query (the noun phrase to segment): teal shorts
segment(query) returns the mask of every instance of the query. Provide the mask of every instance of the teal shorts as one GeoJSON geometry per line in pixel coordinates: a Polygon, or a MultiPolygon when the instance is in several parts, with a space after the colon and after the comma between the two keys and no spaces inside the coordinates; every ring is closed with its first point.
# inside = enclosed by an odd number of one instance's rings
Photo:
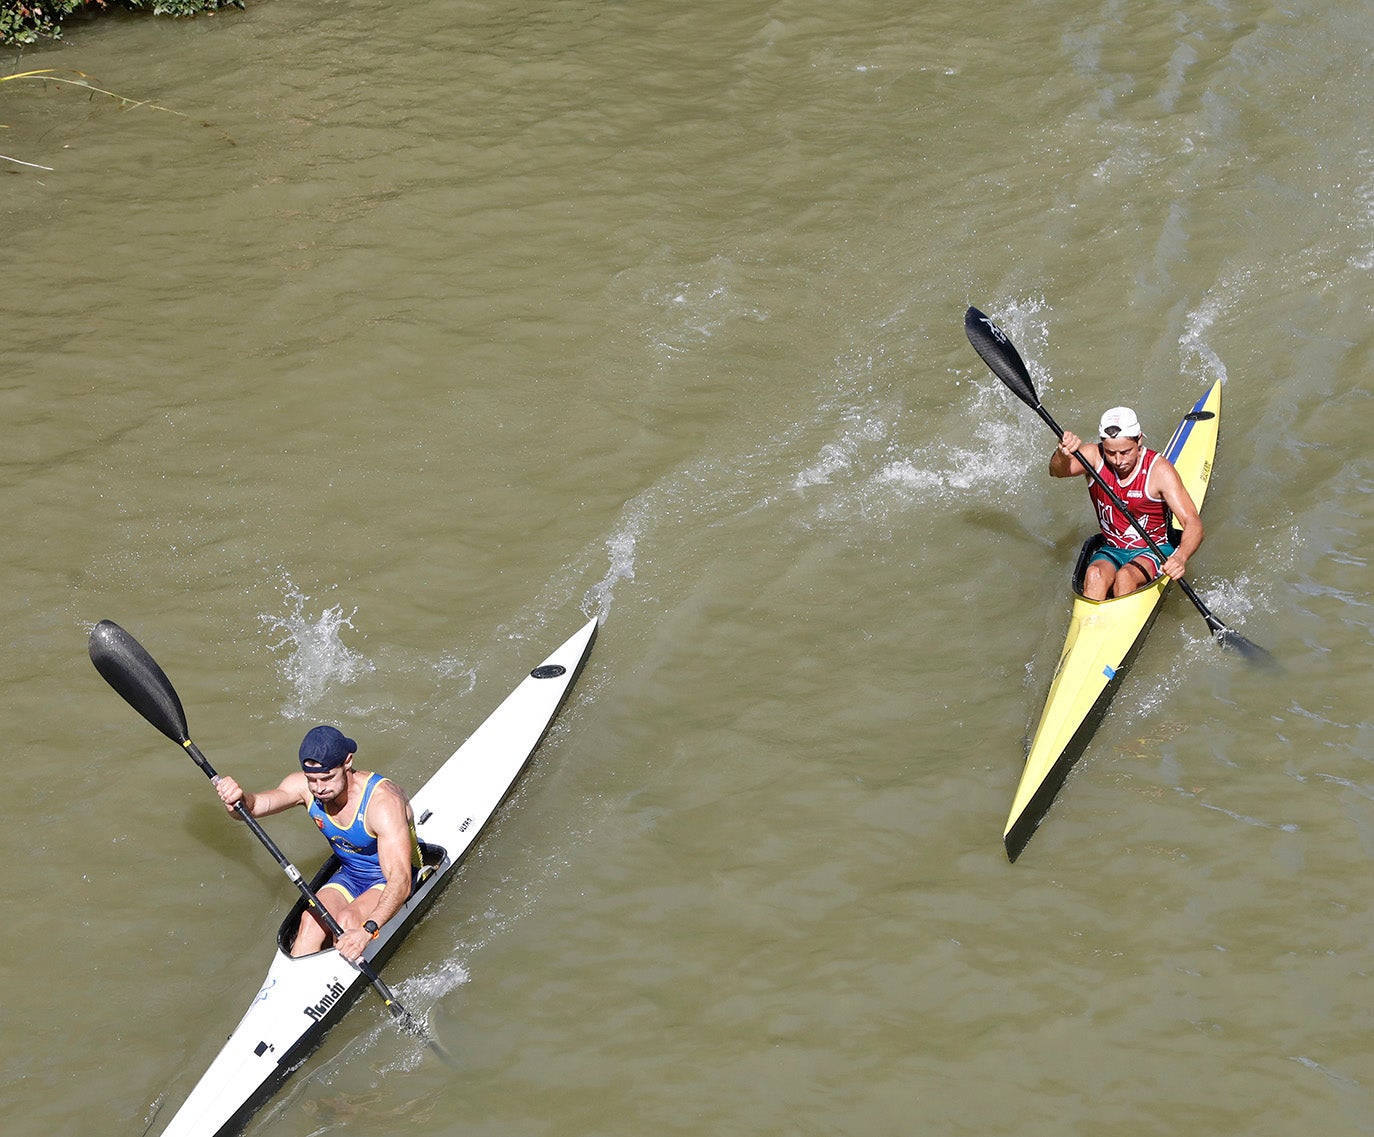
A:
{"type": "MultiPolygon", "coordinates": [[[[1154,576],[1158,575],[1163,563],[1149,548],[1141,549],[1125,549],[1104,545],[1098,549],[1089,562],[1101,560],[1109,561],[1118,569],[1138,558],[1148,559],[1154,566],[1154,576]]],[[[1164,554],[1166,559],[1174,553],[1175,546],[1161,542],[1158,547],[1164,554]]]]}

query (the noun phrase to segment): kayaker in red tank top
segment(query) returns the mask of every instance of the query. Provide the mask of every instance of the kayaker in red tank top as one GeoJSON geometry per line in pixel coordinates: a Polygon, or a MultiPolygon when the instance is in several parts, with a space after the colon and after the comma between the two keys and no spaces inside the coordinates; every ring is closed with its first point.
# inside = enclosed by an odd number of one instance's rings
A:
{"type": "Polygon", "coordinates": [[[1099,444],[1088,443],[1066,430],[1048,465],[1052,477],[1085,477],[1106,543],[1088,564],[1083,583],[1083,596],[1097,600],[1124,595],[1152,581],[1161,571],[1175,580],[1183,577],[1188,559],[1202,543],[1204,532],[1198,511],[1170,460],[1142,445],[1144,436],[1135,413],[1128,407],[1115,407],[1103,414],[1099,427],[1099,444]],[[1167,557],[1160,563],[1137,530],[1095,482],[1074,453],[1079,450],[1097,472],[1110,484],[1167,557]],[[1177,548],[1167,542],[1169,514],[1182,533],[1177,548]]]}
{"type": "MultiPolygon", "coordinates": [[[[1142,447],[1139,462],[1126,478],[1119,478],[1111,465],[1101,461],[1095,468],[1113,492],[1129,507],[1131,515],[1143,525],[1151,540],[1161,546],[1168,542],[1167,521],[1168,510],[1163,498],[1151,496],[1148,487],[1150,471],[1159,457],[1158,452],[1142,447]]],[[[1102,487],[1094,480],[1089,482],[1089,494],[1098,516],[1100,527],[1110,546],[1125,550],[1147,550],[1148,543],[1102,487]]]]}

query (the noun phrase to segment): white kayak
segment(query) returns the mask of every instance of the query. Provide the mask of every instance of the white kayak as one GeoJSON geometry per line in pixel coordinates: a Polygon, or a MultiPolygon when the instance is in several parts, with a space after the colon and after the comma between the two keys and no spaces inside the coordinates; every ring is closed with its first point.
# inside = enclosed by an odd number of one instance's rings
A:
{"type": "MultiPolygon", "coordinates": [[[[591,650],[598,624],[593,618],[535,669],[412,797],[417,833],[426,857],[419,884],[401,911],[384,925],[365,956],[378,967],[405,936],[439,892],[511,788],[565,700],[591,650]]],[[[299,901],[281,925],[275,957],[260,990],[221,1051],[163,1132],[163,1137],[223,1137],[238,1132],[319,1043],[352,1002],[370,990],[366,977],[331,948],[296,959],[287,954],[305,901],[299,901]]],[[[313,881],[317,888],[334,872],[331,859],[313,881]]]]}

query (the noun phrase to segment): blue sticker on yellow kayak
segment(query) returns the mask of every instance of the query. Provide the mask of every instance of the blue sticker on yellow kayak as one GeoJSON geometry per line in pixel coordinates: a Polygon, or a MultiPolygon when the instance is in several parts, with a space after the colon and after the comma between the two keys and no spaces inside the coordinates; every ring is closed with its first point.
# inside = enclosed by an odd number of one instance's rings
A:
{"type": "Polygon", "coordinates": [[[1116,669],[1115,669],[1109,665],[1104,667],[1103,673],[1109,681],[1116,677],[1116,669]]]}

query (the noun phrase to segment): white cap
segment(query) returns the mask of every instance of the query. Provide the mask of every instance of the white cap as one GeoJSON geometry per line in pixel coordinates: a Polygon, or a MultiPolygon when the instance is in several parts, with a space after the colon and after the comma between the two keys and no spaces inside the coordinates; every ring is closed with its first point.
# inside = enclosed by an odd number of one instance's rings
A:
{"type": "Polygon", "coordinates": [[[1122,406],[1110,409],[1104,413],[1100,421],[1099,435],[1102,440],[1119,436],[1138,438],[1143,434],[1135,412],[1131,408],[1122,406]]]}

